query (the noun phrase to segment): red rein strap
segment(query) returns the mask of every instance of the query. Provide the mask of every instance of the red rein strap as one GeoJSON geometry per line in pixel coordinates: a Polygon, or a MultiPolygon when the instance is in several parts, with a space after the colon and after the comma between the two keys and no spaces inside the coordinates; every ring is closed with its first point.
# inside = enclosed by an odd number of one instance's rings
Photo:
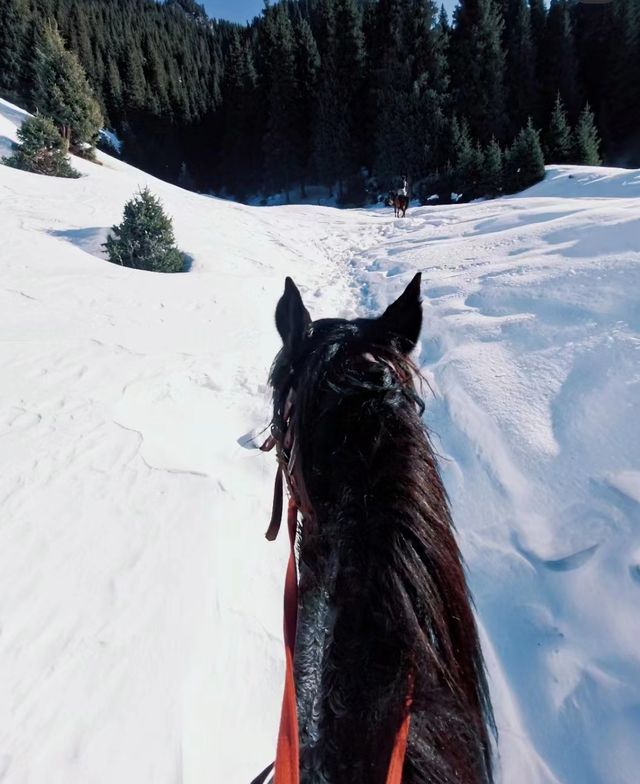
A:
{"type": "Polygon", "coordinates": [[[288,512],[288,525],[291,548],[286,576],[284,599],[284,637],[286,670],[275,766],[275,784],[299,784],[299,744],[295,681],[294,682],[293,660],[297,620],[297,580],[295,556],[295,541],[297,517],[297,508],[293,499],[290,498],[288,512]]]}
{"type": "Polygon", "coordinates": [[[413,683],[413,679],[410,675],[408,695],[406,700],[405,715],[396,735],[390,759],[386,780],[386,784],[401,784],[403,769],[407,746],[410,724],[410,712],[412,701],[413,683]]]}

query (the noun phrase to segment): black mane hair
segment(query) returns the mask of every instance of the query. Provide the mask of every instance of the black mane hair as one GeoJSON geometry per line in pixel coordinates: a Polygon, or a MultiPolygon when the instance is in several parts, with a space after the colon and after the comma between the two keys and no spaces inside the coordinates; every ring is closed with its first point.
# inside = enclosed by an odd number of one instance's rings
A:
{"type": "Polygon", "coordinates": [[[397,729],[410,702],[411,721],[403,777],[405,784],[490,784],[492,777],[492,737],[495,727],[476,625],[446,495],[422,415],[424,406],[416,388],[417,371],[408,355],[415,346],[421,329],[420,275],[415,277],[403,295],[377,319],[325,319],[312,322],[294,283],[288,278],[275,318],[284,344],[274,363],[270,379],[274,393],[273,434],[281,444],[287,434],[291,447],[290,470],[304,504],[298,539],[300,581],[295,661],[302,784],[384,784],[397,729]]]}

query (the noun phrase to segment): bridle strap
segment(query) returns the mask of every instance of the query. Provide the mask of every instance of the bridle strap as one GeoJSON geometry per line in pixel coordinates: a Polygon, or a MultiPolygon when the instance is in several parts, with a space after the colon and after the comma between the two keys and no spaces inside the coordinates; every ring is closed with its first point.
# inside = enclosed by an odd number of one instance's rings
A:
{"type": "Polygon", "coordinates": [[[284,599],[285,682],[275,764],[274,784],[299,784],[299,742],[296,695],[293,661],[297,621],[298,595],[295,550],[295,542],[297,519],[297,508],[294,501],[290,498],[288,512],[288,525],[291,548],[286,576],[284,599]]]}
{"type": "Polygon", "coordinates": [[[265,535],[266,539],[273,542],[277,537],[281,524],[283,508],[283,469],[281,464],[279,464],[276,474],[274,485],[274,492],[272,506],[272,513],[269,525],[265,535]]]}
{"type": "Polygon", "coordinates": [[[274,483],[274,489],[272,505],[272,512],[268,528],[265,534],[267,541],[275,541],[279,532],[281,524],[283,508],[283,473],[287,471],[287,479],[289,483],[288,468],[282,456],[282,451],[276,438],[271,434],[264,443],[259,447],[261,451],[268,452],[276,448],[278,462],[278,466],[274,483]]]}

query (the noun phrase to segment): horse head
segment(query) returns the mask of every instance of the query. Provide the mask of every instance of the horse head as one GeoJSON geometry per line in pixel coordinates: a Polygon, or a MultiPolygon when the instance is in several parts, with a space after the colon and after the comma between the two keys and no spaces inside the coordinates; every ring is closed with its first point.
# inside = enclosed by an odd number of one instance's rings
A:
{"type": "Polygon", "coordinates": [[[418,343],[422,322],[419,272],[401,295],[378,318],[312,319],[291,277],[276,308],[276,325],[283,342],[270,374],[273,397],[272,439],[302,522],[294,528],[299,572],[294,664],[300,781],[359,784],[438,782],[445,784],[486,784],[491,781],[491,711],[481,652],[446,496],[422,416],[425,407],[418,393],[418,373],[409,355],[418,343]],[[403,726],[408,734],[401,754],[397,778],[390,778],[403,726]]]}

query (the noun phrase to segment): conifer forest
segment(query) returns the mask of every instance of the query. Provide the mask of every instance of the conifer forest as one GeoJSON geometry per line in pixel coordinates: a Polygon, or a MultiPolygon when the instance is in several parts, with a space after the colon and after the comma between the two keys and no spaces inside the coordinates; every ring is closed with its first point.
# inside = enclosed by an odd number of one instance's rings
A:
{"type": "Polygon", "coordinates": [[[249,26],[209,19],[203,7],[189,0],[0,0],[0,96],[37,110],[35,75],[42,36],[53,25],[82,65],[108,127],[123,141],[122,158],[155,175],[190,188],[246,200],[260,194],[304,192],[305,187],[322,185],[343,204],[362,204],[395,185],[406,174],[417,197],[460,190],[471,196],[518,189],[525,168],[553,162],[640,166],[640,4],[635,0],[615,0],[598,4],[560,0],[461,0],[451,18],[431,0],[283,0],[269,4],[249,26]]]}

